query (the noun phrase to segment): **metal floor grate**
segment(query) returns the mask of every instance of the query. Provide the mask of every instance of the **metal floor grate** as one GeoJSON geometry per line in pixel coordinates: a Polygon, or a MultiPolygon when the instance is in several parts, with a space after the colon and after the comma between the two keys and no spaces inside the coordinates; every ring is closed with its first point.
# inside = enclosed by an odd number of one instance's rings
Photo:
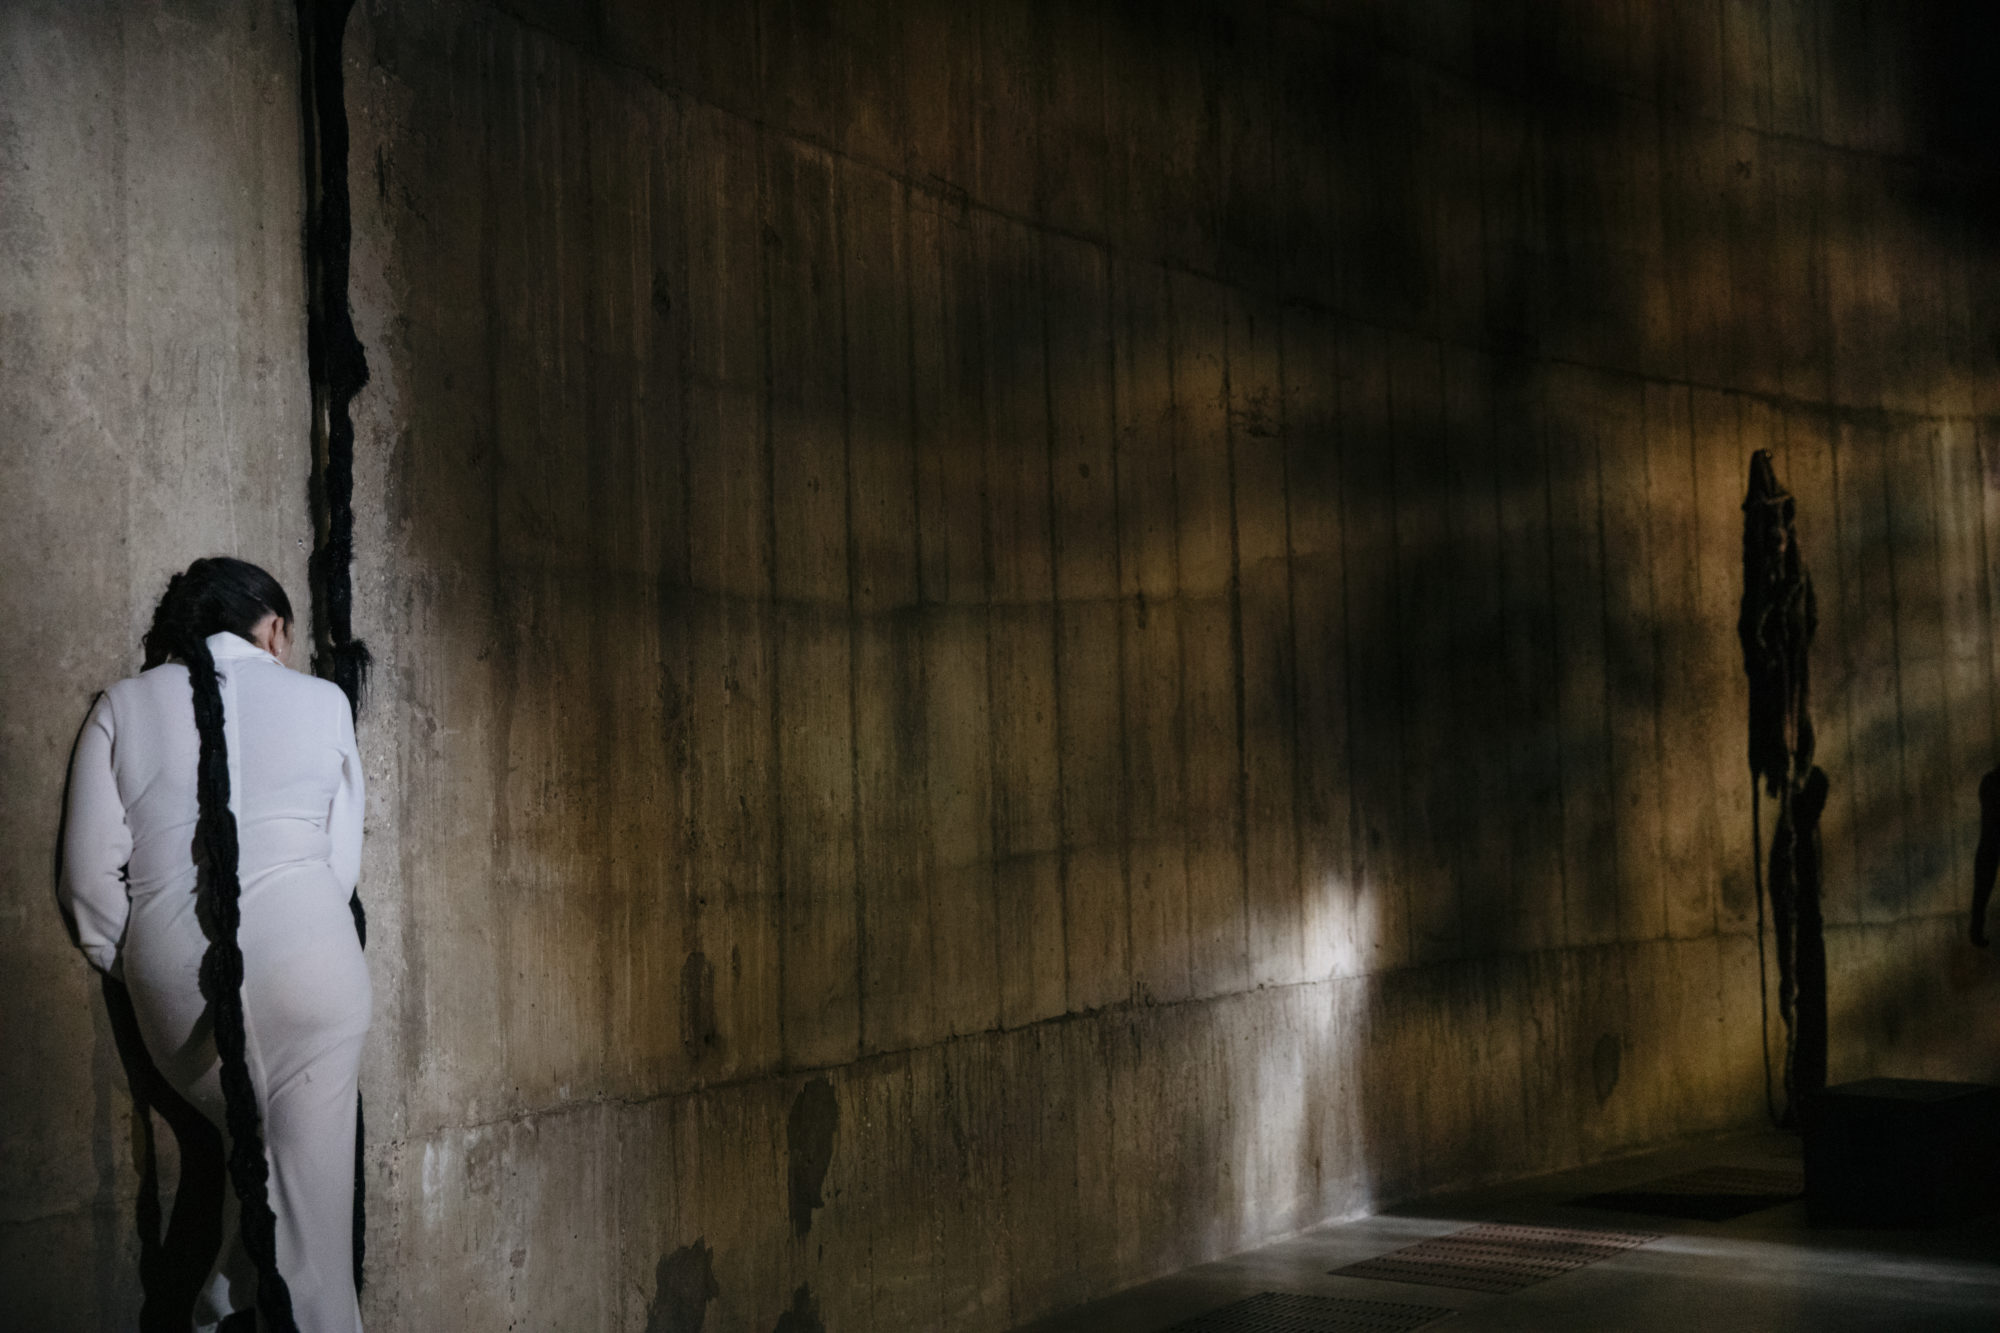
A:
{"type": "Polygon", "coordinates": [[[1673,1175],[1624,1190],[1599,1193],[1572,1201],[1577,1205],[1628,1212],[1720,1222],[1789,1202],[1802,1196],[1804,1188],[1802,1169],[1715,1166],[1673,1175]]]}
{"type": "Polygon", "coordinates": [[[1428,1240],[1382,1256],[1333,1271],[1339,1275],[1418,1284],[1499,1294],[1511,1292],[1661,1239],[1657,1234],[1491,1223],[1428,1240]]]}
{"type": "Polygon", "coordinates": [[[1355,1299],[1266,1292],[1176,1324],[1166,1333],[1404,1333],[1424,1327],[1455,1312],[1449,1308],[1411,1305],[1355,1299]]]}

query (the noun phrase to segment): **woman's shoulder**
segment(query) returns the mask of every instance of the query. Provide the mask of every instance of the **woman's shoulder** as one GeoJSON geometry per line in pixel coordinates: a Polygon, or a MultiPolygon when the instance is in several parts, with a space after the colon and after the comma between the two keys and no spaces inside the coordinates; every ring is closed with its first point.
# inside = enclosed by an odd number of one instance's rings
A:
{"type": "Polygon", "coordinates": [[[187,668],[175,662],[146,669],[136,675],[112,682],[101,691],[92,705],[92,717],[99,719],[106,728],[119,733],[135,725],[143,729],[154,725],[153,720],[188,713],[191,696],[187,668]]]}
{"type": "Polygon", "coordinates": [[[349,714],[347,698],[338,685],[321,677],[273,662],[268,666],[276,668],[260,673],[299,710],[321,719],[346,718],[349,714]]]}
{"type": "MultiPolygon", "coordinates": [[[[264,669],[246,673],[242,679],[258,683],[250,687],[274,691],[286,707],[307,716],[327,720],[351,717],[345,693],[335,683],[308,673],[296,671],[273,660],[263,659],[264,669]]],[[[189,696],[189,671],[182,663],[168,662],[111,684],[103,693],[114,713],[155,708],[165,704],[185,706],[189,696]]]]}
{"type": "Polygon", "coordinates": [[[124,705],[135,704],[142,700],[150,701],[166,693],[185,694],[188,688],[188,672],[185,666],[176,662],[168,662],[143,670],[139,674],[114,682],[105,689],[104,695],[114,709],[124,705]]]}
{"type": "Polygon", "coordinates": [[[338,701],[344,704],[345,696],[336,684],[308,671],[302,671],[268,657],[248,659],[254,666],[256,678],[273,688],[284,691],[296,699],[311,700],[313,704],[324,707],[338,701]]]}
{"type": "Polygon", "coordinates": [[[116,682],[112,688],[134,688],[144,686],[156,688],[169,681],[184,680],[188,674],[186,666],[177,661],[168,661],[145,669],[135,675],[116,682]]]}
{"type": "Polygon", "coordinates": [[[350,715],[349,703],[345,692],[334,682],[310,673],[292,672],[295,677],[304,682],[320,708],[346,716],[350,715]]]}

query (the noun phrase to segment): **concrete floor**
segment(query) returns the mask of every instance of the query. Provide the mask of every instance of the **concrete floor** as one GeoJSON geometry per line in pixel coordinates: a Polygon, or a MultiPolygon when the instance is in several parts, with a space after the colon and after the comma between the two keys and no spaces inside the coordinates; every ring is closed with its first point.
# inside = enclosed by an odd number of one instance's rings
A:
{"type": "Polygon", "coordinates": [[[1712,1165],[1772,1167],[1798,1163],[1798,1141],[1768,1132],[1708,1141],[1510,1185],[1456,1194],[1353,1222],[1328,1225],[1235,1257],[1197,1267],[1030,1325],[1019,1333],[1158,1333],[1189,1317],[1266,1290],[1451,1308],[1456,1314],[1428,1327],[1460,1333],[1482,1330],[1621,1330],[1816,1330],[2000,1330],[2000,1215],[1930,1230],[1882,1231],[1811,1228],[1796,1201],[1721,1223],[1607,1211],[1566,1202],[1587,1194],[1630,1188],[1672,1173],[1712,1165]],[[1328,1271],[1491,1219],[1662,1233],[1662,1240],[1503,1296],[1334,1275],[1328,1271]]]}

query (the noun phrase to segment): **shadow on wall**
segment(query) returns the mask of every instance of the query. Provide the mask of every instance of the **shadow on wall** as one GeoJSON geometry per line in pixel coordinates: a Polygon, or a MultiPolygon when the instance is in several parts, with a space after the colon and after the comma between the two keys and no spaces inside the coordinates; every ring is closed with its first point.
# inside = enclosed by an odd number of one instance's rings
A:
{"type": "MultiPolygon", "coordinates": [[[[121,981],[100,973],[98,990],[131,1105],[131,1147],[138,1177],[132,1215],[140,1304],[138,1323],[141,1333],[176,1333],[191,1326],[194,1304],[219,1252],[226,1173],[222,1136],[161,1074],[147,1050],[128,988],[121,981]],[[158,1132],[163,1124],[171,1138],[163,1140],[158,1132]]],[[[50,867],[52,882],[61,882],[69,795],[68,778],[73,763],[74,739],[71,758],[65,765],[50,867]]],[[[98,1206],[107,1213],[116,1205],[105,1199],[98,1206]]],[[[74,938],[74,921],[64,922],[74,938]]]]}
{"type": "Polygon", "coordinates": [[[191,1327],[195,1302],[219,1252],[227,1176],[221,1135],[195,1107],[185,1101],[158,1071],[145,1048],[129,994],[122,984],[103,977],[101,990],[133,1103],[134,1151],[140,1166],[134,1221],[137,1236],[142,1304],[138,1322],[141,1333],[177,1333],[191,1327]],[[162,1145],[154,1117],[173,1135],[172,1145],[162,1145]]]}

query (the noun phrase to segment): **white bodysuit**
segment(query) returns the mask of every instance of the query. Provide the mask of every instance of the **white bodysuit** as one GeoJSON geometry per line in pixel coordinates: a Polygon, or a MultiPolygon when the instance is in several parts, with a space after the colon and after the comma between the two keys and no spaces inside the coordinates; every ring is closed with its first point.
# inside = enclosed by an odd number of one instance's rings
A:
{"type": "MultiPolygon", "coordinates": [[[[346,698],[336,685],[292,671],[244,639],[224,632],[207,639],[221,680],[230,775],[230,806],[237,817],[247,1065],[259,1099],[277,1227],[277,1255],[301,1333],[359,1333],[360,1323],[352,1279],[352,1196],[358,1063],[371,1008],[370,982],[347,901],[359,877],[364,782],[346,698]]],[[[72,761],[59,893],[92,964],[125,980],[151,1058],[170,1083],[226,1134],[218,1058],[197,975],[208,945],[194,859],[198,742],[188,670],[172,662],[110,686],[91,712],[72,761]]],[[[210,1329],[232,1310],[255,1305],[256,1275],[237,1239],[234,1186],[226,1189],[222,1252],[196,1310],[196,1328],[210,1329]]]]}

